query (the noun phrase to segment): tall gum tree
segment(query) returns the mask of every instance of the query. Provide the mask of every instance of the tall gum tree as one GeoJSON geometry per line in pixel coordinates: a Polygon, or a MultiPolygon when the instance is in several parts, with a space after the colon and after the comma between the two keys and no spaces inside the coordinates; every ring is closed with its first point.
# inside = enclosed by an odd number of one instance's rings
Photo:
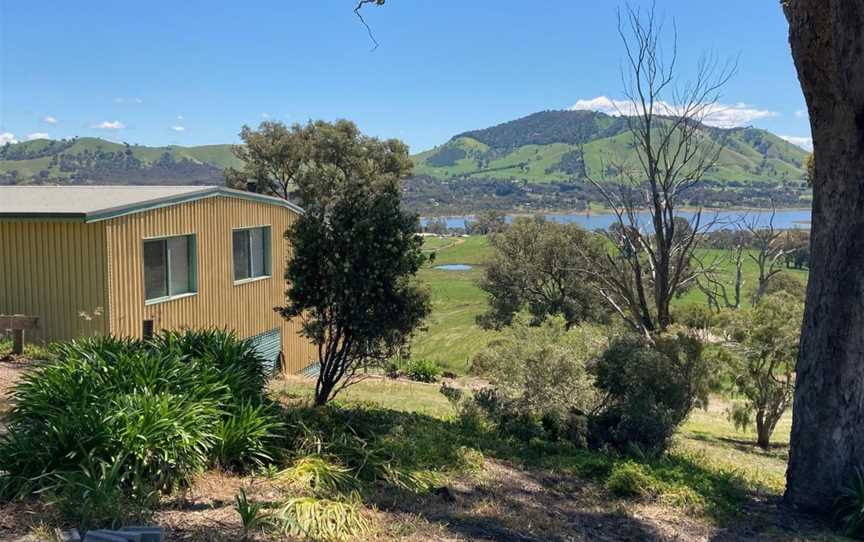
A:
{"type": "Polygon", "coordinates": [[[787,0],[781,3],[789,24],[789,42],[809,112],[814,148],[813,202],[811,236],[811,266],[798,362],[786,496],[787,503],[815,511],[826,511],[864,459],[864,93],[864,3],[860,0],[787,0]]]}

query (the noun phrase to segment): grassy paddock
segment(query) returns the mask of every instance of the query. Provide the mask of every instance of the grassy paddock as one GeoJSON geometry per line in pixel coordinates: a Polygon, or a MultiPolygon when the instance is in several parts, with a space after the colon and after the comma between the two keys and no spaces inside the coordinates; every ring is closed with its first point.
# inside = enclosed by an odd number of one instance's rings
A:
{"type": "MultiPolygon", "coordinates": [[[[416,335],[412,345],[412,355],[417,358],[434,360],[447,370],[462,374],[466,372],[473,356],[497,336],[497,332],[480,329],[475,322],[476,317],[487,310],[487,295],[476,286],[483,274],[484,264],[493,252],[485,236],[427,238],[424,245],[426,252],[435,254],[434,265],[453,264],[467,264],[473,267],[467,271],[447,271],[435,269],[431,266],[419,272],[419,279],[430,288],[432,296],[432,313],[426,321],[425,328],[416,335]]],[[[729,252],[712,249],[704,249],[697,252],[698,256],[707,262],[720,261],[720,274],[730,281],[734,278],[735,267],[729,252]]],[[[750,306],[750,299],[758,281],[758,270],[754,260],[745,256],[743,268],[743,280],[742,301],[744,306],[750,306]]],[[[707,304],[706,296],[697,288],[692,288],[682,296],[673,300],[673,307],[696,304],[707,304]]],[[[784,270],[806,281],[807,270],[784,270]]]]}

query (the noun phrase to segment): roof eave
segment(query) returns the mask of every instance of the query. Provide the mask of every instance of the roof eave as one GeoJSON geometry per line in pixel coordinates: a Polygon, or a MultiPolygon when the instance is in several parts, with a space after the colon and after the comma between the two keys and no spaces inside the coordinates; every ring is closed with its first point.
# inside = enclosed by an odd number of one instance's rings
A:
{"type": "Polygon", "coordinates": [[[231,189],[219,186],[215,186],[199,191],[160,198],[144,202],[86,213],[85,222],[89,223],[103,221],[137,213],[219,196],[230,197],[286,207],[299,214],[304,214],[303,209],[291,202],[270,196],[231,189]]]}

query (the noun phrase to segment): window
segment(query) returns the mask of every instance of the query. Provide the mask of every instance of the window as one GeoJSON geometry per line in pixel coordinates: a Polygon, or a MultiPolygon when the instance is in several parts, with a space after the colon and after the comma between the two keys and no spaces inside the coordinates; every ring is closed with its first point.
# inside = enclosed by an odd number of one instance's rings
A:
{"type": "Polygon", "coordinates": [[[196,258],[195,239],[193,235],[144,240],[144,267],[145,301],[161,300],[196,292],[196,283],[195,264],[196,258]]]}
{"type": "Polygon", "coordinates": [[[270,276],[270,247],[271,227],[257,227],[233,230],[233,256],[234,278],[235,282],[245,281],[257,278],[270,276]]]}

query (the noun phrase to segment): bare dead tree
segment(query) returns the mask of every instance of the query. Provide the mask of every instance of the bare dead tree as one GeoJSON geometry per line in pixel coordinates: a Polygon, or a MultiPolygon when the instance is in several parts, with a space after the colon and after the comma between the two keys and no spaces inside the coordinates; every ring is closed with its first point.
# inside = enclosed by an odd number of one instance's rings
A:
{"type": "Polygon", "coordinates": [[[753,248],[748,254],[749,258],[756,263],[758,271],[758,280],[757,287],[753,294],[752,301],[754,306],[764,294],[771,279],[782,271],[785,264],[785,257],[790,251],[783,230],[776,229],[774,225],[776,211],[772,201],[772,210],[767,225],[763,227],[756,218],[743,221],[744,226],[751,236],[753,248]]]}
{"type": "Polygon", "coordinates": [[[697,287],[703,292],[711,309],[718,311],[725,309],[737,310],[741,307],[742,297],[742,290],[744,285],[743,274],[743,267],[745,252],[745,246],[739,235],[728,256],[719,256],[714,258],[709,265],[705,265],[703,258],[693,257],[700,269],[700,273],[696,280],[697,287]],[[731,261],[735,269],[735,274],[731,281],[724,280],[721,270],[726,268],[725,261],[731,261]]]}
{"type": "Polygon", "coordinates": [[[693,285],[702,271],[690,262],[701,237],[712,226],[698,209],[689,221],[675,215],[686,191],[696,185],[715,164],[723,147],[722,133],[705,125],[705,121],[717,112],[721,89],[734,73],[735,63],[720,63],[714,55],[702,57],[691,81],[682,83],[677,72],[677,34],[673,29],[669,50],[664,50],[662,21],[658,20],[653,9],[645,12],[628,6],[619,16],[618,30],[626,51],[622,77],[626,104],[617,106],[628,125],[637,159],[635,164],[621,164],[613,167],[613,178],[601,167],[602,180],[589,173],[586,177],[600,192],[616,217],[616,227],[610,228],[608,236],[616,250],[597,268],[590,273],[600,286],[601,294],[629,324],[646,335],[663,330],[671,323],[670,302],[676,294],[693,285]]]}

